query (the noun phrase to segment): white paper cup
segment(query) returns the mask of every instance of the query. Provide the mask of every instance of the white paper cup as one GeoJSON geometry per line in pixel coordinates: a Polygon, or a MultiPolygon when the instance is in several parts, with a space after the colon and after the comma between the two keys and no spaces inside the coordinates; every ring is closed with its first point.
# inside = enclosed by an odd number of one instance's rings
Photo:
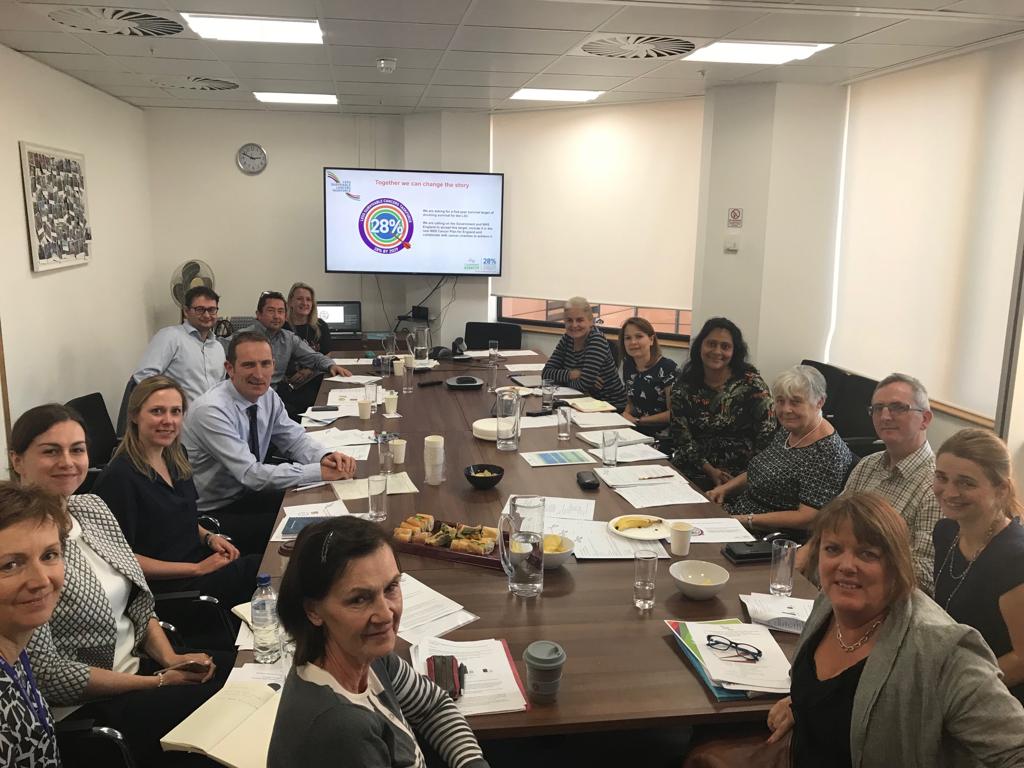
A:
{"type": "Polygon", "coordinates": [[[396,464],[402,464],[405,462],[406,444],[407,444],[405,439],[396,438],[390,441],[393,455],[393,462],[396,464]]]}
{"type": "Polygon", "coordinates": [[[384,410],[386,414],[395,414],[397,411],[398,397],[397,392],[391,391],[390,390],[384,393],[384,410]]]}
{"type": "Polygon", "coordinates": [[[393,360],[393,371],[395,376],[398,377],[404,376],[405,368],[405,361],[401,358],[397,358],[393,360]]]}
{"type": "Polygon", "coordinates": [[[371,416],[371,404],[369,400],[362,399],[357,402],[359,419],[368,420],[371,416]]]}
{"type": "Polygon", "coordinates": [[[672,554],[678,556],[687,556],[689,552],[691,540],[692,528],[690,524],[683,522],[670,523],[671,542],[670,546],[672,554]]]}

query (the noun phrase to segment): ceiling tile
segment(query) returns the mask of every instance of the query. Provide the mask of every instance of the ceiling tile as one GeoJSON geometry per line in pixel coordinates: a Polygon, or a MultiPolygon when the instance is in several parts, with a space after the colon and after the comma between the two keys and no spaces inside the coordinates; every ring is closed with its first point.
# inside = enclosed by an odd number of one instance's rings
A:
{"type": "Polygon", "coordinates": [[[375,96],[380,95],[408,96],[417,97],[423,93],[425,86],[416,84],[393,84],[375,83],[337,82],[335,92],[339,95],[344,94],[367,95],[375,96]]]}
{"type": "Polygon", "coordinates": [[[174,98],[174,94],[170,93],[166,90],[159,88],[154,85],[147,87],[123,86],[108,86],[102,89],[109,94],[123,99],[135,97],[156,98],[162,98],[169,97],[174,98]]]}
{"type": "Polygon", "coordinates": [[[194,39],[142,37],[91,33],[76,33],[77,37],[105,53],[120,56],[136,56],[183,59],[216,60],[215,56],[204,41],[194,39]]]}
{"type": "Polygon", "coordinates": [[[21,4],[27,7],[31,7],[33,11],[44,13],[60,8],[71,6],[109,7],[167,12],[168,5],[162,0],[123,0],[123,2],[110,2],[110,0],[74,0],[65,4],[54,3],[50,0],[43,2],[37,2],[37,0],[20,0],[21,4]]]}
{"type": "Polygon", "coordinates": [[[325,65],[290,64],[274,63],[241,62],[231,62],[227,64],[232,73],[238,77],[285,80],[307,80],[312,81],[319,80],[328,81],[332,79],[331,68],[325,65]]]}
{"type": "Polygon", "coordinates": [[[843,14],[835,13],[829,14],[773,13],[732,31],[727,37],[738,40],[759,40],[783,42],[807,42],[830,43],[843,42],[899,22],[901,17],[869,16],[855,13],[843,14]]]}
{"type": "MultiPolygon", "coordinates": [[[[197,61],[182,59],[147,57],[108,57],[119,67],[125,70],[146,74],[173,74],[210,77],[231,79],[233,75],[229,68],[222,63],[215,61],[197,61]]],[[[90,67],[83,66],[78,68],[86,69],[90,67]]]]}
{"type": "Polygon", "coordinates": [[[607,91],[621,85],[632,78],[625,77],[548,74],[544,73],[536,76],[527,83],[527,87],[536,88],[589,90],[598,90],[607,91]]]}
{"type": "Polygon", "coordinates": [[[393,115],[401,115],[413,113],[413,108],[409,107],[386,105],[379,106],[359,105],[346,105],[339,110],[346,114],[370,114],[393,115]]]}
{"type": "Polygon", "coordinates": [[[454,108],[477,109],[487,111],[491,105],[495,104],[503,100],[493,99],[465,98],[445,97],[443,98],[426,98],[421,101],[421,106],[432,108],[454,108]]]}
{"type": "Polygon", "coordinates": [[[48,31],[53,32],[62,30],[63,28],[35,9],[27,7],[17,3],[0,1],[0,30],[21,31],[48,31]]]}
{"type": "Polygon", "coordinates": [[[96,50],[72,35],[62,32],[6,31],[0,29],[0,43],[17,51],[25,52],[29,51],[63,53],[94,54],[96,50]]]}
{"type": "Polygon", "coordinates": [[[961,46],[1015,32],[1024,28],[1024,23],[1006,22],[977,22],[934,19],[911,19],[859,38],[856,43],[919,45],[961,46]]]}
{"type": "Polygon", "coordinates": [[[509,97],[515,92],[515,88],[500,87],[435,85],[430,87],[426,94],[427,98],[442,98],[449,97],[495,99],[504,99],[509,97]]]}
{"type": "Polygon", "coordinates": [[[99,53],[88,55],[84,54],[62,53],[26,52],[26,55],[41,61],[58,70],[65,71],[72,69],[85,70],[107,70],[122,69],[121,65],[117,60],[99,53]]]}
{"type": "Polygon", "coordinates": [[[877,68],[890,66],[919,58],[943,51],[943,47],[931,46],[889,45],[847,43],[819,52],[805,62],[818,66],[830,65],[877,68]]]}
{"type": "Polygon", "coordinates": [[[340,20],[328,19],[324,21],[325,42],[332,45],[351,45],[419,48],[420,49],[446,49],[456,27],[444,25],[340,20]]]}
{"type": "Polygon", "coordinates": [[[1017,0],[958,0],[942,10],[969,13],[983,13],[1008,16],[1024,17],[1024,4],[1017,0]]]}
{"type": "Polygon", "coordinates": [[[648,73],[661,67],[669,61],[665,59],[618,59],[593,56],[576,56],[568,55],[560,58],[545,70],[545,74],[605,75],[610,76],[636,76],[648,73]]]}
{"type": "Polygon", "coordinates": [[[458,29],[449,46],[454,50],[544,54],[562,54],[574,47],[585,39],[586,35],[582,32],[495,27],[472,27],[468,26],[458,29]]]}
{"type": "Polygon", "coordinates": [[[434,76],[433,83],[437,85],[459,85],[521,87],[533,76],[529,73],[518,73],[462,70],[438,70],[434,76]]]}
{"type": "Polygon", "coordinates": [[[426,68],[435,68],[441,59],[444,51],[438,50],[360,46],[327,46],[327,50],[332,63],[336,66],[340,65],[353,66],[375,66],[378,59],[383,58],[397,58],[399,67],[426,68]]]}
{"type": "Polygon", "coordinates": [[[628,82],[618,87],[614,92],[638,92],[668,94],[679,96],[685,96],[703,93],[706,86],[711,84],[703,80],[697,79],[676,79],[643,77],[628,82]]]}
{"type": "Polygon", "coordinates": [[[219,103],[190,99],[156,98],[134,97],[125,100],[134,105],[145,108],[188,108],[211,109],[256,110],[261,110],[263,106],[256,102],[252,103],[240,102],[229,102],[219,103]]]}
{"type": "Polygon", "coordinates": [[[384,0],[321,0],[324,18],[337,19],[349,19],[373,21],[390,21],[456,25],[460,23],[471,0],[384,0]]]}
{"type": "Polygon", "coordinates": [[[669,63],[660,69],[646,76],[650,79],[670,78],[683,79],[700,79],[712,76],[716,79],[723,80],[736,79],[763,69],[763,65],[757,64],[715,63],[677,60],[669,63]]]}
{"type": "Polygon", "coordinates": [[[339,94],[338,99],[339,103],[345,105],[386,106],[402,106],[415,107],[420,100],[418,96],[401,96],[390,94],[378,94],[374,95],[348,94],[339,94]]]}
{"type": "MultiPolygon", "coordinates": [[[[318,14],[316,0],[166,0],[168,6],[180,12],[187,12],[286,17],[297,18],[317,18],[318,14]]],[[[133,8],[136,0],[121,0],[121,2],[130,3],[133,8]]],[[[153,3],[158,0],[148,0],[153,3]]],[[[92,0],[98,4],[98,0],[92,0]]]]}
{"type": "Polygon", "coordinates": [[[556,60],[557,56],[520,53],[505,53],[462,51],[447,51],[441,62],[442,67],[448,69],[459,69],[534,73],[539,72],[556,60]]]}
{"type": "MultiPolygon", "coordinates": [[[[161,89],[174,98],[201,100],[205,102],[241,102],[258,103],[250,90],[241,88],[230,90],[206,91],[166,86],[161,89]]],[[[154,81],[159,85],[158,76],[154,76],[154,81]]]]}
{"type": "Polygon", "coordinates": [[[866,0],[862,2],[855,0],[807,0],[815,5],[838,6],[844,6],[848,7],[857,6],[864,10],[873,8],[886,9],[931,10],[939,9],[950,2],[950,0],[866,0]]]}
{"type": "Polygon", "coordinates": [[[260,106],[269,111],[280,112],[304,112],[327,113],[336,114],[340,111],[338,105],[308,105],[286,104],[277,104],[265,103],[260,106]]]}
{"type": "Polygon", "coordinates": [[[240,90],[247,91],[331,94],[335,93],[335,83],[330,80],[296,80],[265,78],[239,78],[240,90]]]}
{"type": "Polygon", "coordinates": [[[224,62],[269,62],[289,64],[318,64],[325,65],[329,63],[328,46],[320,45],[282,44],[217,41],[212,40],[204,42],[214,56],[224,62]]]}
{"type": "Polygon", "coordinates": [[[375,67],[336,66],[331,69],[335,81],[349,81],[375,83],[402,83],[425,84],[429,82],[434,72],[434,69],[419,69],[400,67],[392,74],[384,74],[375,67]]]}
{"type": "Polygon", "coordinates": [[[617,10],[614,5],[589,3],[560,3],[541,0],[477,0],[465,21],[466,25],[566,30],[592,30],[610,18],[617,10]]]}
{"type": "Polygon", "coordinates": [[[820,84],[837,84],[870,72],[870,68],[783,65],[766,68],[758,72],[739,78],[743,82],[774,82],[820,84]]]}
{"type": "Polygon", "coordinates": [[[699,90],[695,90],[692,94],[631,92],[619,90],[606,93],[590,104],[597,105],[608,103],[620,103],[679,100],[685,96],[696,96],[703,95],[703,86],[698,85],[699,90]]]}
{"type": "Polygon", "coordinates": [[[732,10],[701,10],[658,8],[627,8],[600,27],[604,31],[631,33],[675,35],[718,38],[765,15],[762,11],[732,10]]]}
{"type": "Polygon", "coordinates": [[[66,74],[74,78],[102,89],[114,86],[149,86],[153,84],[143,75],[119,71],[66,70],[66,74]]]}

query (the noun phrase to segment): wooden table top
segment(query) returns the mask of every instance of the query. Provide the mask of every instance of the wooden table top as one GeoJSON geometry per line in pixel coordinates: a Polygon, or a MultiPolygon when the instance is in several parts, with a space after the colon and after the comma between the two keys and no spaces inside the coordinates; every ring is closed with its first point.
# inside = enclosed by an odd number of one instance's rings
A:
{"type": "MultiPolygon", "coordinates": [[[[705,620],[745,616],[738,594],[768,591],[768,565],[732,565],[720,554],[720,544],[694,544],[688,557],[720,564],[731,572],[730,581],[716,599],[692,602],[677,592],[668,571],[671,560],[662,560],[658,567],[655,608],[645,613],[632,606],[632,561],[575,561],[560,569],[546,571],[542,597],[526,600],[510,595],[504,572],[407,554],[400,557],[403,570],[465,606],[481,619],[445,636],[454,640],[504,638],[524,679],[523,649],[536,639],[560,642],[568,655],[557,703],[533,706],[531,711],[469,718],[480,738],[499,738],[614,728],[620,729],[763,719],[773,699],[717,703],[678,649],[663,619],[705,620]]],[[[429,513],[440,519],[493,526],[510,493],[596,499],[595,520],[607,520],[636,510],[604,484],[596,491],[580,491],[574,473],[592,465],[532,468],[515,453],[497,451],[495,444],[472,436],[471,422],[489,415],[495,396],[484,391],[452,391],[441,385],[399,395],[399,419],[384,419],[381,412],[364,422],[351,417],[337,421],[337,427],[397,431],[408,441],[405,462],[394,471],[407,471],[420,493],[388,496],[388,530],[416,511],[429,513]],[[445,435],[446,481],[438,487],[424,484],[422,439],[431,433],[445,435]],[[506,473],[497,487],[483,492],[472,488],[462,474],[467,465],[481,462],[501,465],[506,473]]],[[[558,443],[554,427],[522,430],[521,450],[592,447],[574,435],[568,443],[558,443]]],[[[711,502],[647,510],[668,517],[721,517],[722,509],[711,502]]],[[[289,493],[288,505],[331,500],[334,496],[329,486],[289,493]]],[[[465,370],[464,364],[448,362],[414,378],[418,381],[447,378],[465,370]]],[[[271,542],[261,569],[279,577],[287,563],[271,542]]],[[[798,636],[775,632],[779,644],[792,659],[798,636]]],[[[359,467],[361,477],[374,473],[378,465],[374,450],[359,467]]],[[[798,575],[795,596],[814,597],[814,588],[798,575]]],[[[366,511],[366,500],[345,501],[352,512],[366,511]]],[[[386,376],[382,385],[400,391],[400,380],[386,376]]],[[[325,402],[327,390],[341,385],[328,382],[323,385],[318,402],[325,402]]],[[[400,639],[398,652],[407,655],[407,646],[400,639]]],[[[486,371],[466,371],[486,380],[486,371]]],[[[514,362],[543,360],[538,358],[515,358],[514,362]]]]}

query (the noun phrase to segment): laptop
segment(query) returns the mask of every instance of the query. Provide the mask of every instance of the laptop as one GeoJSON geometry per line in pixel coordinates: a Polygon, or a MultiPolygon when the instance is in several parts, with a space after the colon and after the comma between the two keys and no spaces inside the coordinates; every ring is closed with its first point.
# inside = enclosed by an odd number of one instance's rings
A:
{"type": "Polygon", "coordinates": [[[332,338],[336,339],[350,337],[357,337],[362,335],[361,311],[361,301],[322,301],[318,300],[317,305],[319,318],[327,324],[331,332],[332,338]]]}

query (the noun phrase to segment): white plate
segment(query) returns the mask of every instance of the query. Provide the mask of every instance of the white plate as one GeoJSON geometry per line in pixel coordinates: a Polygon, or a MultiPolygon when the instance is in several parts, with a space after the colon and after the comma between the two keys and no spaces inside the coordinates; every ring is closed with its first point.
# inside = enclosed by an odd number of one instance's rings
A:
{"type": "Polygon", "coordinates": [[[667,525],[662,518],[653,515],[635,514],[629,514],[617,517],[608,522],[608,527],[613,533],[627,538],[638,540],[657,540],[671,537],[670,533],[667,525]],[[615,528],[615,523],[626,517],[637,517],[648,518],[659,521],[650,527],[641,528],[630,528],[620,531],[615,528]]]}

